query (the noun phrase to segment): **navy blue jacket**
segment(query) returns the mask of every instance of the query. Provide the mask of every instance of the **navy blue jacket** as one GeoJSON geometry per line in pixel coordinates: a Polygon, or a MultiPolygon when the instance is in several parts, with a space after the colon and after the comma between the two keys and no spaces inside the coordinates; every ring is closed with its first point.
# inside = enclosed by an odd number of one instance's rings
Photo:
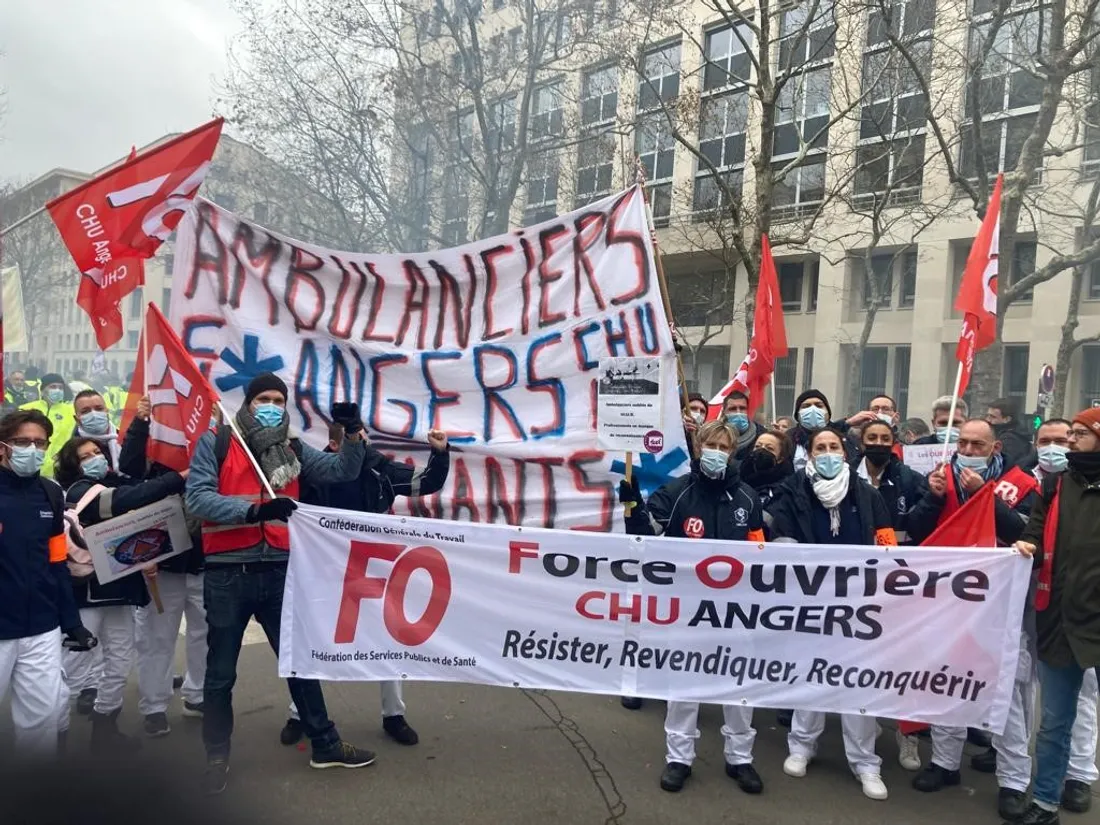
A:
{"type": "MultiPolygon", "coordinates": [[[[80,625],[67,565],[64,560],[50,562],[50,538],[63,535],[62,513],[53,504],[45,486],[54,482],[37,477],[22,478],[5,468],[0,468],[0,639],[9,640],[43,634],[58,628],[68,631],[80,625]]],[[[56,488],[56,501],[61,502],[61,490],[56,488]]]]}
{"type": "Polygon", "coordinates": [[[749,533],[758,532],[763,537],[763,510],[756,492],[741,480],[736,462],[728,464],[725,476],[713,480],[700,471],[697,462],[693,462],[691,472],[675,479],[654,492],[644,506],[633,507],[625,520],[626,532],[633,535],[660,535],[669,537],[737,541],[753,540],[749,533]]]}
{"type": "MultiPolygon", "coordinates": [[[[926,511],[917,507],[930,492],[926,478],[906,465],[894,455],[883,470],[878,491],[890,514],[899,544],[908,544],[910,531],[925,535],[936,527],[934,523],[929,527],[918,527],[914,530],[910,527],[911,515],[915,511],[918,515],[926,511]]],[[[851,473],[857,474],[862,457],[851,463],[851,473]]]]}
{"type": "Polygon", "coordinates": [[[359,512],[388,513],[398,495],[413,497],[431,495],[442,489],[449,474],[449,450],[438,452],[432,449],[423,469],[418,470],[402,462],[393,461],[371,446],[367,446],[359,475],[351,481],[321,485],[303,485],[301,499],[305,503],[359,512]]]}

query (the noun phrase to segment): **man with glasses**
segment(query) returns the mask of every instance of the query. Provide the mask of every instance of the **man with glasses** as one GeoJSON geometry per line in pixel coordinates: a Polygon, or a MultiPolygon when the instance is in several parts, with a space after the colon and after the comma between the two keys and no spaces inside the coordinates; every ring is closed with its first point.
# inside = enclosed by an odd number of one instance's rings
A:
{"type": "Polygon", "coordinates": [[[1073,748],[1073,735],[1083,681],[1087,671],[1097,675],[1100,662],[1100,466],[1100,409],[1086,409],[1073,418],[1068,437],[1067,471],[1044,479],[1036,507],[1016,549],[1033,560],[1040,573],[1035,603],[1042,712],[1036,748],[1037,765],[1032,803],[1020,821],[1026,825],[1058,825],[1058,805],[1073,812],[1087,811],[1091,800],[1088,786],[1080,780],[1067,779],[1073,748]]]}

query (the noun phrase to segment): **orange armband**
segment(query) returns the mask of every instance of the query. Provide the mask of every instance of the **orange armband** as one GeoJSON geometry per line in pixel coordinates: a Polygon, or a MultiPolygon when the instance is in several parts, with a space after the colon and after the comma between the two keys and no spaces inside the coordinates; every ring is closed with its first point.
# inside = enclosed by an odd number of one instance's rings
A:
{"type": "Polygon", "coordinates": [[[876,546],[898,546],[896,534],[892,527],[888,527],[879,529],[875,531],[875,542],[876,546]]]}
{"type": "Polygon", "coordinates": [[[65,562],[68,555],[68,546],[66,537],[63,533],[50,538],[48,543],[49,559],[51,563],[65,562]]]}
{"type": "Polygon", "coordinates": [[[747,541],[758,543],[764,543],[765,537],[763,530],[750,530],[747,534],[747,541]]]}

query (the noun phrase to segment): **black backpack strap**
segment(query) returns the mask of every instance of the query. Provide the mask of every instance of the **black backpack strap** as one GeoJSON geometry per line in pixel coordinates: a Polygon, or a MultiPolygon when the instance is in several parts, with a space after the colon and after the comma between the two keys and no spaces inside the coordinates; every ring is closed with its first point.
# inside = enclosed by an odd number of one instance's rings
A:
{"type": "Polygon", "coordinates": [[[49,501],[54,515],[54,527],[61,527],[64,522],[65,503],[63,491],[60,486],[51,480],[40,476],[40,482],[49,501]]]}
{"type": "Polygon", "coordinates": [[[232,434],[229,425],[221,424],[216,428],[215,439],[214,452],[217,469],[219,473],[228,454],[232,434]]]}

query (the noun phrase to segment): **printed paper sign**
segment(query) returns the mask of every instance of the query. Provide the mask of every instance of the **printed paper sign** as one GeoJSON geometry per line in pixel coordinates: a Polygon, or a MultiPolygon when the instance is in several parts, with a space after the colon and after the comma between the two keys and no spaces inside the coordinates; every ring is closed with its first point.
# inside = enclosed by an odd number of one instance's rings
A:
{"type": "Polygon", "coordinates": [[[382,516],[303,506],[290,519],[291,554],[282,615],[280,675],[329,680],[414,680],[447,681],[859,714],[1002,730],[1012,694],[1030,563],[1008,550],[741,543],[593,534],[382,516]]]}
{"type": "Polygon", "coordinates": [[[662,361],[658,358],[607,358],[600,360],[597,411],[599,446],[609,450],[659,453],[663,448],[663,389],[662,361]]]}
{"type": "MultiPolygon", "coordinates": [[[[939,443],[934,445],[903,445],[903,463],[915,471],[924,475],[928,474],[935,470],[944,460],[944,445],[939,443]]],[[[947,447],[947,455],[948,461],[952,458],[957,450],[957,446],[950,443],[947,447]]]]}
{"type": "MultiPolygon", "coordinates": [[[[374,444],[398,459],[422,465],[427,456],[426,432],[435,427],[447,431],[453,448],[451,473],[444,491],[428,498],[396,500],[397,513],[460,520],[600,531],[622,530],[614,493],[625,472],[624,455],[600,446],[596,431],[600,362],[608,357],[660,361],[665,375],[674,375],[675,351],[661,297],[641,189],[634,188],[545,223],[448,250],[402,255],[371,255],[325,249],[277,235],[199,199],[176,233],[172,325],[232,413],[242,404],[244,389],[255,375],[274,370],[288,383],[292,429],[315,448],[328,444],[327,419],[333,401],[357,401],[374,444]]],[[[690,457],[681,426],[649,439],[654,452],[636,456],[634,473],[645,495],[689,469],[690,457]]],[[[665,422],[679,420],[678,388],[669,380],[660,400],[665,422]]]]}
{"type": "Polygon", "coordinates": [[[191,550],[192,544],[179,495],[170,497],[84,529],[83,533],[93,560],[96,576],[102,585],[147,568],[152,564],[191,550]]]}

